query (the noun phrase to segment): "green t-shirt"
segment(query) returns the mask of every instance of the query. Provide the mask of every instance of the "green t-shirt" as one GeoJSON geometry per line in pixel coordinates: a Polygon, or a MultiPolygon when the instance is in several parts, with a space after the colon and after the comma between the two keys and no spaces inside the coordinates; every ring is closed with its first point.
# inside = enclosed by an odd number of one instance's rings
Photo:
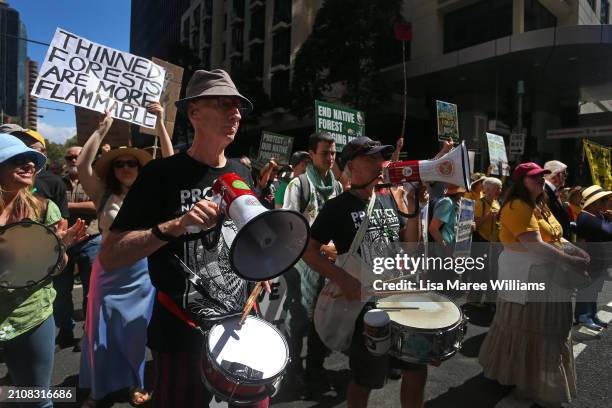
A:
{"type": "Polygon", "coordinates": [[[289,182],[285,180],[281,180],[278,185],[275,194],[275,204],[279,205],[282,207],[284,202],[284,198],[285,192],[289,183],[289,182]]]}
{"type": "MultiPolygon", "coordinates": [[[[0,289],[0,342],[13,339],[37,326],[46,320],[53,313],[53,303],[56,293],[52,286],[51,281],[47,281],[38,285],[24,289],[0,289]]],[[[52,225],[57,223],[61,218],[60,210],[54,202],[48,200],[46,217],[43,223],[46,225],[52,225]]]]}
{"type": "Polygon", "coordinates": [[[455,231],[457,220],[458,204],[454,203],[449,197],[443,197],[435,204],[434,209],[433,218],[440,220],[443,224],[440,229],[441,236],[447,245],[454,245],[455,241],[455,231]]]}

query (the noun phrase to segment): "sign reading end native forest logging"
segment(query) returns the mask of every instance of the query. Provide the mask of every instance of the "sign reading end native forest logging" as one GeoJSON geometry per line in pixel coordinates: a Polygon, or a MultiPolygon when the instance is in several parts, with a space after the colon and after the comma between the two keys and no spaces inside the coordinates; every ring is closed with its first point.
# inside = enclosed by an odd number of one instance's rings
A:
{"type": "Polygon", "coordinates": [[[337,151],[341,151],[344,146],[351,140],[356,137],[365,136],[365,118],[364,113],[344,106],[331,104],[320,101],[315,101],[315,108],[316,132],[326,131],[330,133],[336,142],[336,147],[337,151]]]}
{"type": "Polygon", "coordinates": [[[58,27],[44,60],[38,77],[32,89],[32,95],[41,98],[83,107],[100,112],[110,111],[113,117],[149,128],[155,128],[156,116],[146,111],[146,106],[152,102],[158,102],[163,89],[165,70],[147,59],[95,43],[59,28],[58,27]]]}

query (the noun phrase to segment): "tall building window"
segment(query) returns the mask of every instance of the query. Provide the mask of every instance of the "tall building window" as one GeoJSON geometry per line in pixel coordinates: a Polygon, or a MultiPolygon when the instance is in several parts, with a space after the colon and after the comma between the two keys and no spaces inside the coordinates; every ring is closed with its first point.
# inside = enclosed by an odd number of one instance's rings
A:
{"type": "Polygon", "coordinates": [[[594,13],[596,10],[596,0],[587,0],[588,3],[593,11],[594,13]]]}
{"type": "Polygon", "coordinates": [[[253,67],[255,76],[262,77],[263,75],[264,48],[263,44],[255,44],[250,47],[250,61],[253,67]]]}
{"type": "Polygon", "coordinates": [[[232,57],[231,60],[230,67],[232,76],[238,76],[240,70],[242,66],[242,58],[240,57],[232,57]]]}
{"type": "Polygon", "coordinates": [[[277,30],[273,33],[272,65],[272,66],[281,65],[289,65],[290,57],[290,45],[291,37],[290,39],[291,31],[289,28],[285,28],[277,30]]]}
{"type": "Polygon", "coordinates": [[[187,42],[189,41],[190,29],[190,19],[188,16],[183,23],[183,36],[182,40],[185,42],[187,42]]]}
{"type": "Polygon", "coordinates": [[[206,69],[210,69],[211,62],[210,59],[211,54],[210,47],[205,47],[202,51],[202,66],[206,69]]]}
{"type": "Polygon", "coordinates": [[[213,5],[213,0],[205,0],[205,10],[207,15],[212,15],[213,5]]]}
{"type": "Polygon", "coordinates": [[[274,4],[273,25],[283,22],[290,24],[292,20],[292,0],[275,0],[274,4]]]}
{"type": "Polygon", "coordinates": [[[557,24],[557,17],[553,14],[537,0],[525,0],[525,13],[524,17],[525,25],[525,31],[529,31],[546,28],[555,27],[557,24]]]}
{"type": "Polygon", "coordinates": [[[205,23],[204,28],[204,42],[208,44],[211,44],[212,42],[212,22],[209,20],[205,23]]]}
{"type": "Polygon", "coordinates": [[[512,14],[513,0],[485,0],[449,13],[444,16],[444,52],[446,53],[507,36],[512,35],[512,14]]]}
{"type": "Polygon", "coordinates": [[[602,0],[601,3],[601,7],[600,20],[601,24],[609,24],[609,19],[610,5],[609,0],[602,0]]]}
{"type": "Polygon", "coordinates": [[[265,29],[265,7],[258,7],[253,10],[251,17],[251,23],[249,37],[251,40],[255,38],[264,39],[265,29]]]}
{"type": "Polygon", "coordinates": [[[244,18],[245,6],[245,0],[233,0],[233,10],[235,15],[240,18],[244,18]]]}
{"type": "Polygon", "coordinates": [[[289,88],[290,90],[290,72],[287,68],[287,70],[280,70],[275,72],[272,77],[271,82],[271,96],[272,102],[275,106],[288,107],[290,103],[289,88]]]}
{"type": "Polygon", "coordinates": [[[242,52],[243,50],[243,29],[242,25],[238,25],[233,27],[232,32],[232,51],[242,52]]]}

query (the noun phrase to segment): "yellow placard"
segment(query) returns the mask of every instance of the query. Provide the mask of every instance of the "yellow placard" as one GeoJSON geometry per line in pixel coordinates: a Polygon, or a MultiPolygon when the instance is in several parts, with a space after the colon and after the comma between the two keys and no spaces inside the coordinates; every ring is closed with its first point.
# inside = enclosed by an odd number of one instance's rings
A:
{"type": "Polygon", "coordinates": [[[612,167],[611,163],[612,149],[584,139],[583,142],[584,151],[588,161],[592,177],[593,183],[601,186],[607,190],[612,190],[612,167]]]}

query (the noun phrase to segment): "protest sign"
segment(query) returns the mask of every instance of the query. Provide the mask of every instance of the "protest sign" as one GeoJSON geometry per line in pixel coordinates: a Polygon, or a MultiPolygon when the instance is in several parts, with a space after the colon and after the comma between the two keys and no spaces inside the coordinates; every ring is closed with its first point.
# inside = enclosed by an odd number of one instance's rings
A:
{"type": "Polygon", "coordinates": [[[462,198],[459,205],[459,218],[456,226],[455,237],[455,246],[453,254],[454,257],[465,257],[470,256],[471,252],[472,234],[472,225],[474,218],[474,210],[475,204],[474,200],[462,198]]]}
{"type": "Polygon", "coordinates": [[[458,117],[457,105],[442,101],[436,100],[437,118],[438,140],[441,141],[446,141],[451,140],[456,144],[459,140],[458,117]]]}
{"type": "Polygon", "coordinates": [[[59,28],[57,28],[31,92],[33,96],[83,107],[100,112],[111,111],[112,117],[154,129],[156,117],[146,111],[145,107],[150,103],[159,101],[162,92],[165,70],[157,64],[140,57],[95,43],[59,28]]]}
{"type": "MultiPolygon", "coordinates": [[[[164,109],[164,124],[170,138],[172,139],[177,109],[176,110],[175,102],[179,99],[183,75],[184,69],[181,67],[155,57],[153,57],[152,61],[165,69],[166,73],[165,74],[163,90],[159,101],[164,109]]],[[[140,133],[152,135],[156,135],[156,131],[157,130],[145,127],[140,127],[140,133]]]]}
{"type": "Polygon", "coordinates": [[[525,139],[526,135],[523,133],[511,133],[509,141],[509,150],[510,154],[516,155],[520,155],[524,154],[525,139]]]}
{"type": "Polygon", "coordinates": [[[343,106],[328,103],[316,100],[315,103],[316,132],[324,131],[329,132],[336,141],[336,148],[338,152],[342,151],[343,147],[351,140],[356,137],[365,136],[365,117],[363,112],[343,106]]]}
{"type": "Polygon", "coordinates": [[[486,132],[487,137],[489,154],[490,164],[493,166],[491,174],[496,175],[509,175],[508,168],[508,161],[506,153],[505,144],[504,140],[502,136],[486,132]]]}
{"type": "Polygon", "coordinates": [[[267,132],[263,132],[262,134],[258,156],[258,161],[266,163],[269,159],[274,158],[278,164],[288,164],[292,150],[293,142],[293,137],[267,132]]]}
{"type": "Polygon", "coordinates": [[[607,190],[612,190],[612,177],[611,154],[611,149],[585,139],[583,139],[583,148],[589,164],[593,183],[598,185],[607,190]]]}
{"type": "MultiPolygon", "coordinates": [[[[77,132],[77,141],[80,146],[83,146],[90,136],[97,129],[102,116],[102,114],[85,108],[75,107],[75,111],[77,132]]],[[[107,143],[112,147],[126,146],[130,145],[131,127],[130,123],[123,121],[114,121],[108,132],[104,138],[103,144],[107,143]]]]}

